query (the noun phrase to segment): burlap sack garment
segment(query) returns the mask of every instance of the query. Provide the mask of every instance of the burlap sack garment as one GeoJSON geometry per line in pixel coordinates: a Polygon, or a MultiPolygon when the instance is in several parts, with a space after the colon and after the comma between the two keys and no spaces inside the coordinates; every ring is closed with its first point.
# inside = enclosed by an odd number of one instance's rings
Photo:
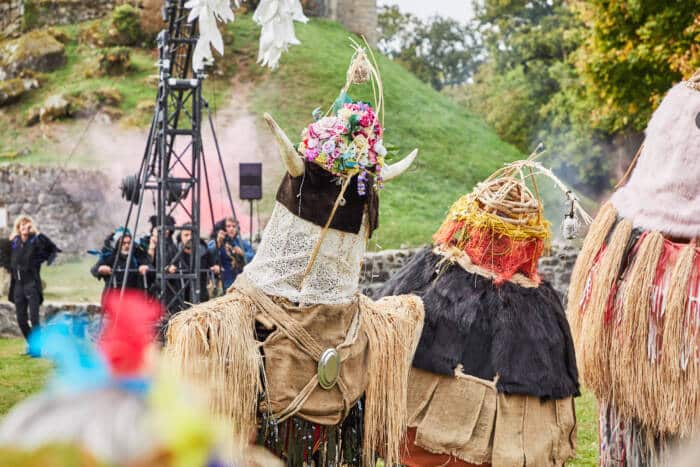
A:
{"type": "Polygon", "coordinates": [[[572,397],[542,402],[539,398],[530,396],[499,394],[494,383],[457,372],[454,377],[439,375],[412,367],[409,383],[408,411],[409,417],[408,426],[416,428],[416,444],[427,451],[441,454],[446,453],[464,461],[478,465],[489,464],[495,467],[547,466],[561,466],[574,455],[576,422],[572,397]]]}
{"type": "Polygon", "coordinates": [[[360,297],[348,305],[316,305],[300,308],[282,299],[274,300],[255,287],[251,287],[242,277],[236,281],[236,288],[248,295],[258,306],[256,320],[268,329],[275,329],[261,345],[266,359],[265,372],[267,396],[259,409],[271,411],[273,417],[281,421],[293,415],[297,415],[311,422],[326,425],[335,425],[341,422],[355,403],[359,400],[367,386],[368,377],[366,372],[368,345],[367,335],[360,332],[360,297]],[[322,353],[329,348],[335,348],[340,354],[341,370],[336,384],[328,391],[318,385],[317,366],[322,353]]]}
{"type": "Polygon", "coordinates": [[[212,414],[227,417],[233,429],[233,437],[245,443],[258,428],[257,417],[263,409],[278,417],[298,416],[313,423],[336,425],[344,419],[349,409],[364,395],[364,424],[362,432],[362,465],[375,465],[376,453],[381,453],[389,465],[399,460],[407,417],[406,407],[408,379],[412,359],[422,330],[423,306],[420,298],[410,295],[386,297],[376,302],[360,294],[351,304],[299,307],[285,299],[267,295],[240,275],[226,295],[183,311],[171,320],[168,332],[167,354],[185,378],[208,393],[212,414]],[[329,390],[321,389],[317,380],[317,364],[320,353],[331,347],[337,348],[342,361],[338,383],[329,390]],[[256,338],[255,322],[273,330],[263,343],[256,338]]]}

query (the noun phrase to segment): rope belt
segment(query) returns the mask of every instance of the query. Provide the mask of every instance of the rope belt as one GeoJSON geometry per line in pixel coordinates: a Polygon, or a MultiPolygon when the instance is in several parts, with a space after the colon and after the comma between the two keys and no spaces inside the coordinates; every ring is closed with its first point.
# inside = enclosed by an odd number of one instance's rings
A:
{"type": "MultiPolygon", "coordinates": [[[[324,349],[301,325],[259,288],[254,285],[243,275],[239,275],[235,283],[235,287],[250,297],[253,302],[257,305],[262,315],[266,318],[304,353],[318,365],[322,355],[329,349],[324,349]]],[[[335,348],[339,356],[340,367],[337,379],[327,390],[337,385],[342,397],[344,409],[344,414],[346,417],[354,402],[348,395],[348,387],[342,375],[342,363],[352,355],[351,347],[357,339],[360,329],[360,305],[358,299],[356,305],[357,309],[354,314],[344,341],[335,348]]],[[[317,372],[287,407],[273,416],[281,422],[296,414],[301,409],[317,386],[320,386],[317,372]]]]}

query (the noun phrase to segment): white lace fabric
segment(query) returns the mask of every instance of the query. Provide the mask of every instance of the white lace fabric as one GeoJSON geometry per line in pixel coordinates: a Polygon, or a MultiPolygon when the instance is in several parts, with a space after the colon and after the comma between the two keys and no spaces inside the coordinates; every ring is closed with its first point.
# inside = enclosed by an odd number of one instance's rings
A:
{"type": "Polygon", "coordinates": [[[319,253],[309,274],[302,282],[305,270],[321,232],[322,228],[293,214],[284,206],[276,202],[272,215],[266,227],[260,244],[253,261],[246,266],[243,273],[251,282],[259,287],[268,295],[279,296],[301,304],[337,304],[350,303],[358,289],[361,265],[366,248],[366,223],[364,219],[359,233],[355,234],[329,229],[322,243],[319,253]]]}

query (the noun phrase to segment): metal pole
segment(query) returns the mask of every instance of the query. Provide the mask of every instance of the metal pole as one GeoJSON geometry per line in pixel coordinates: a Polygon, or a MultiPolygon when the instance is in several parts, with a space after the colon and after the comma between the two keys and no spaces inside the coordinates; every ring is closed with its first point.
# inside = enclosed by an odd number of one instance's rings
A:
{"type": "Polygon", "coordinates": [[[253,241],[253,201],[254,203],[253,199],[249,200],[250,204],[250,229],[249,233],[250,243],[252,247],[253,241]]]}

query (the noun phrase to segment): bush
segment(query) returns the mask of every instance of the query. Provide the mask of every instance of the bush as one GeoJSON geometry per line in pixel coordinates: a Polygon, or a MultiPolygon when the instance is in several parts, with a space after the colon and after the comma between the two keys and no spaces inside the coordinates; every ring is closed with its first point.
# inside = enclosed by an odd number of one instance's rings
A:
{"type": "Polygon", "coordinates": [[[105,42],[108,45],[115,45],[132,46],[139,45],[143,39],[143,35],[140,24],[140,17],[139,10],[129,4],[123,4],[114,9],[111,18],[111,26],[107,32],[107,36],[105,42]]]}
{"type": "Polygon", "coordinates": [[[101,75],[113,76],[125,74],[130,71],[131,66],[130,55],[130,49],[126,47],[112,47],[101,51],[99,58],[98,68],[101,75]]]}

